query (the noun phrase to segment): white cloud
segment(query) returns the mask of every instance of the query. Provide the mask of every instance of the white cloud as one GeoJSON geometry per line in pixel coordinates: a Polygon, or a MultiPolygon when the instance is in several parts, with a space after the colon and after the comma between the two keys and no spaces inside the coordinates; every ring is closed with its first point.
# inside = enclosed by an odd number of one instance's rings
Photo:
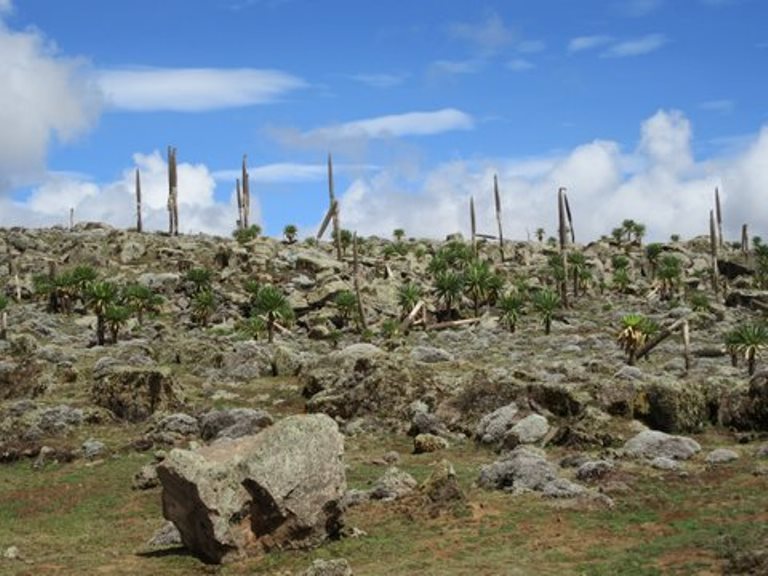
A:
{"type": "Polygon", "coordinates": [[[174,69],[170,68],[138,68],[126,69],[102,70],[98,76],[98,82],[105,95],[108,104],[114,108],[132,111],[152,111],[156,110],[190,112],[264,104],[278,100],[290,92],[306,86],[302,79],[281,71],[253,69],[224,69],[202,68],[174,69]]]}
{"type": "Polygon", "coordinates": [[[568,52],[577,52],[597,48],[610,43],[613,41],[612,37],[605,35],[592,35],[588,36],[582,36],[571,39],[568,45],[568,52]]]}
{"type": "Polygon", "coordinates": [[[504,23],[497,13],[491,13],[483,22],[477,23],[458,23],[452,24],[449,28],[449,32],[452,37],[469,42],[484,51],[489,52],[493,52],[513,42],[515,35],[504,23]]]}
{"type": "Polygon", "coordinates": [[[447,76],[475,74],[480,72],[486,64],[484,60],[473,59],[467,60],[438,60],[432,63],[430,67],[430,73],[433,75],[449,75],[447,76]]]}
{"type": "Polygon", "coordinates": [[[479,229],[487,233],[495,230],[492,187],[493,175],[498,174],[503,199],[505,231],[508,237],[521,239],[540,226],[550,231],[556,226],[555,200],[557,187],[568,187],[578,240],[585,242],[606,234],[623,219],[631,218],[647,224],[650,239],[665,239],[673,232],[688,237],[706,233],[714,188],[721,186],[726,227],[728,234],[737,234],[742,222],[749,222],[753,230],[764,230],[768,225],[768,203],[764,203],[764,192],[768,187],[768,126],[741,155],[696,162],[691,154],[691,123],[678,111],[660,111],[642,124],[640,140],[635,150],[624,153],[616,142],[597,141],[579,146],[567,153],[539,158],[457,161],[441,164],[422,177],[416,191],[412,184],[399,181],[394,172],[385,170],[369,177],[356,179],[341,197],[342,215],[345,226],[364,234],[388,235],[393,228],[401,227],[414,236],[440,237],[459,230],[467,235],[469,229],[468,206],[470,195],[475,197],[479,229]]]}
{"type": "Polygon", "coordinates": [[[354,80],[366,85],[376,88],[391,88],[402,84],[407,79],[408,75],[406,74],[395,74],[378,73],[374,74],[358,74],[349,76],[354,80]]]}
{"type": "Polygon", "coordinates": [[[732,113],[735,107],[735,101],[728,99],[720,99],[718,100],[712,100],[703,102],[698,105],[700,109],[724,114],[728,114],[732,113]]]}
{"type": "Polygon", "coordinates": [[[474,128],[474,120],[468,113],[452,108],[446,108],[441,110],[424,112],[420,111],[381,116],[323,127],[300,133],[291,129],[272,129],[273,135],[285,145],[291,146],[328,149],[330,144],[353,144],[364,143],[372,139],[386,139],[407,136],[422,136],[433,135],[456,130],[468,130],[474,128]]]}
{"type": "MultiPolygon", "coordinates": [[[[98,116],[100,108],[99,91],[88,82],[87,63],[82,59],[65,58],[58,55],[54,47],[38,32],[32,29],[21,32],[10,31],[0,19],[0,127],[0,192],[14,187],[32,183],[44,174],[47,149],[52,140],[65,141],[72,140],[89,129],[98,116]]],[[[5,1],[1,6],[4,11],[11,9],[11,2],[5,1]]]]}
{"type": "MultiPolygon", "coordinates": [[[[69,209],[73,207],[76,221],[99,221],[123,228],[135,226],[135,168],[125,169],[119,180],[101,185],[69,174],[53,174],[23,202],[5,201],[0,221],[4,225],[17,225],[21,222],[37,225],[65,224],[68,220],[69,209]]],[[[202,232],[226,235],[234,229],[236,217],[235,201],[231,194],[228,202],[217,202],[214,195],[216,183],[213,176],[205,165],[180,162],[178,168],[180,230],[186,233],[202,232]]],[[[146,230],[167,230],[168,221],[167,210],[167,163],[159,151],[148,154],[135,153],[134,162],[141,172],[143,223],[146,230]]],[[[260,220],[259,200],[254,196],[251,205],[251,219],[255,222],[260,220]]]]}
{"type": "Polygon", "coordinates": [[[527,41],[522,41],[517,44],[516,49],[519,53],[529,54],[538,53],[544,51],[546,48],[546,42],[539,40],[529,40],[527,41]]]}
{"type": "Polygon", "coordinates": [[[523,58],[515,58],[507,62],[506,66],[509,70],[516,71],[524,71],[529,70],[535,68],[534,64],[528,60],[523,58]]]}
{"type": "Polygon", "coordinates": [[[0,0],[0,14],[6,13],[10,13],[13,9],[13,5],[11,0],[0,0]]]}
{"type": "Polygon", "coordinates": [[[625,41],[614,44],[604,51],[600,56],[608,58],[620,58],[644,55],[658,50],[664,46],[668,40],[663,34],[650,34],[639,38],[625,41]]]}

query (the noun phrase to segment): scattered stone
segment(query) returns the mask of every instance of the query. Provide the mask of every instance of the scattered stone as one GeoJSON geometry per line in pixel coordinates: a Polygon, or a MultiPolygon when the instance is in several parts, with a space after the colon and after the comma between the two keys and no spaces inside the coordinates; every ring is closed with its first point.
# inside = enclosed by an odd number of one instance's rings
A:
{"type": "Polygon", "coordinates": [[[434,470],[419,488],[420,492],[427,498],[432,505],[443,506],[465,501],[466,497],[459,484],[454,467],[448,460],[442,460],[436,466],[434,470]]]}
{"type": "Polygon", "coordinates": [[[723,464],[737,460],[740,456],[736,451],[725,448],[719,448],[710,452],[706,457],[706,462],[712,465],[723,464]]]}
{"type": "Polygon", "coordinates": [[[158,431],[183,437],[190,437],[199,435],[199,424],[197,418],[184,413],[175,413],[164,417],[158,422],[157,427],[158,431]]]}
{"type": "Polygon", "coordinates": [[[317,545],[326,538],[338,535],[341,525],[341,501],[346,487],[343,462],[343,438],[335,422],[324,415],[299,415],[285,418],[255,435],[217,442],[194,451],[174,449],[158,467],[158,473],[163,489],[162,498],[164,516],[175,523],[187,548],[208,562],[220,563],[254,552],[268,551],[274,548],[301,548],[317,545]]]}
{"type": "Polygon", "coordinates": [[[558,478],[544,484],[543,488],[541,489],[543,496],[550,498],[574,498],[586,492],[586,488],[565,478],[558,478]]]}
{"type": "Polygon", "coordinates": [[[419,454],[430,453],[449,448],[448,442],[442,437],[431,434],[419,434],[414,439],[414,454],[419,454]]]}
{"type": "Polygon", "coordinates": [[[345,559],[336,559],[328,560],[318,559],[313,561],[312,565],[307,570],[302,573],[302,576],[353,576],[353,572],[347,560],[345,559]]]}
{"type": "Polygon", "coordinates": [[[604,460],[587,461],[579,466],[576,472],[576,478],[582,481],[592,481],[603,478],[612,471],[614,470],[614,465],[611,461],[604,460]]]}
{"type": "Polygon", "coordinates": [[[644,391],[645,402],[635,402],[635,416],[643,421],[655,430],[671,433],[698,432],[708,423],[709,411],[705,394],[699,382],[688,380],[669,381],[657,382],[651,385],[644,391]]]}
{"type": "Polygon", "coordinates": [[[15,560],[20,559],[20,552],[17,546],[10,546],[3,551],[3,558],[9,560],[15,560]]]}
{"type": "Polygon", "coordinates": [[[768,458],[768,443],[765,443],[758,447],[755,453],[755,457],[760,458],[768,458]]]}
{"type": "Polygon", "coordinates": [[[80,426],[83,422],[84,418],[84,414],[83,410],[66,405],[59,405],[54,407],[41,410],[36,418],[38,427],[46,434],[57,436],[69,433],[72,428],[80,426]]]}
{"type": "Polygon", "coordinates": [[[154,533],[147,543],[148,547],[156,548],[182,545],[182,540],[180,532],[176,527],[173,522],[168,521],[154,533]]]}
{"type": "Polygon", "coordinates": [[[266,411],[247,408],[234,408],[223,410],[214,410],[205,414],[201,419],[200,432],[202,439],[206,441],[211,441],[223,438],[233,439],[255,434],[273,424],[274,420],[266,411]]]}
{"type": "Polygon", "coordinates": [[[370,492],[370,498],[376,500],[391,501],[402,497],[412,492],[418,485],[417,481],[408,473],[394,466],[386,470],[384,474],[377,480],[370,492]]]}
{"type": "Polygon", "coordinates": [[[103,442],[90,438],[83,443],[82,447],[83,457],[87,460],[94,460],[104,455],[106,451],[106,446],[103,442]]]}
{"type": "Polygon", "coordinates": [[[370,491],[367,490],[351,489],[347,491],[342,499],[341,507],[345,510],[364,503],[370,501],[371,497],[370,491]]]}
{"type": "Polygon", "coordinates": [[[661,456],[678,460],[687,460],[700,451],[701,447],[696,441],[687,437],[670,435],[663,432],[652,430],[645,430],[628,440],[624,446],[625,453],[630,456],[652,459],[661,456]]]}
{"type": "Polygon", "coordinates": [[[391,466],[398,464],[400,461],[400,454],[396,451],[389,451],[382,457],[383,461],[387,464],[391,466]]]}
{"type": "Polygon", "coordinates": [[[548,433],[550,429],[548,421],[544,416],[537,414],[531,414],[521,420],[510,429],[504,436],[502,443],[505,448],[511,449],[520,444],[533,444],[542,440],[548,433]]]}
{"type": "Polygon", "coordinates": [[[643,372],[639,367],[635,366],[630,366],[626,365],[621,368],[614,374],[614,378],[622,380],[637,381],[644,380],[645,376],[643,372]]]}
{"type": "Polygon", "coordinates": [[[681,467],[680,461],[664,456],[657,456],[650,461],[650,465],[656,469],[667,471],[679,470],[681,467]]]}
{"type": "Polygon", "coordinates": [[[415,346],[410,353],[410,357],[417,362],[429,363],[450,362],[454,360],[454,356],[450,353],[441,348],[429,346],[415,346]]]}
{"type": "Polygon", "coordinates": [[[157,487],[160,483],[156,467],[157,466],[149,464],[142,467],[133,477],[132,488],[136,490],[148,490],[157,487]]]}
{"type": "Polygon", "coordinates": [[[478,482],[481,487],[492,489],[500,489],[508,491],[529,490],[541,490],[545,484],[557,478],[556,468],[547,461],[542,452],[533,449],[525,446],[521,446],[503,456],[492,464],[482,466],[478,482]]]}
{"type": "Polygon", "coordinates": [[[411,424],[408,434],[414,436],[421,434],[431,434],[441,436],[448,436],[450,433],[447,428],[440,420],[437,415],[420,410],[414,412],[411,418],[411,424]]]}
{"type": "Polygon", "coordinates": [[[515,403],[510,403],[482,417],[476,428],[475,436],[478,441],[484,444],[497,444],[502,441],[506,432],[514,426],[519,409],[515,403]]]}

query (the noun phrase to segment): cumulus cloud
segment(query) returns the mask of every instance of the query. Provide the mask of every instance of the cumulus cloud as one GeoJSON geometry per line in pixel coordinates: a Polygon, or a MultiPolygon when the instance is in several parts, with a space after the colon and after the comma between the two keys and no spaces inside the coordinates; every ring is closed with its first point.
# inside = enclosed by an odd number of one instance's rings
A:
{"type": "Polygon", "coordinates": [[[477,23],[454,23],[449,28],[449,34],[454,38],[466,41],[486,52],[493,52],[513,42],[515,35],[505,24],[499,15],[495,13],[491,13],[484,21],[477,23]]]}
{"type": "MultiPolygon", "coordinates": [[[[135,226],[135,168],[141,172],[143,223],[147,230],[167,230],[167,203],[168,189],[166,161],[159,151],[148,154],[134,154],[135,167],[126,169],[118,180],[100,185],[76,175],[52,174],[23,201],[5,201],[0,219],[0,225],[17,225],[20,221],[32,225],[64,224],[68,221],[69,209],[73,207],[76,221],[98,221],[125,228],[135,226]]],[[[227,202],[216,201],[215,195],[216,181],[206,165],[181,162],[178,167],[180,231],[187,233],[202,232],[227,235],[233,228],[236,217],[235,199],[231,194],[227,202]]],[[[253,197],[251,207],[251,219],[255,222],[261,220],[258,199],[253,197]]]]}
{"type": "Polygon", "coordinates": [[[374,88],[391,88],[400,85],[405,82],[409,75],[406,74],[371,73],[373,74],[359,74],[351,75],[350,78],[356,81],[374,88]]]}
{"type": "Polygon", "coordinates": [[[498,173],[504,207],[504,225],[508,237],[521,239],[540,226],[551,232],[556,226],[556,191],[561,185],[568,188],[578,241],[588,241],[607,233],[625,218],[632,218],[647,224],[650,238],[663,239],[674,233],[690,236],[706,233],[714,188],[721,186],[727,233],[737,234],[742,222],[749,222],[759,230],[768,226],[768,205],[762,199],[768,183],[764,166],[768,164],[768,126],[740,156],[696,162],[691,151],[692,129],[687,117],[676,111],[660,111],[642,123],[639,141],[634,150],[623,152],[617,143],[599,140],[579,146],[567,153],[540,158],[455,161],[442,164],[423,176],[415,191],[410,183],[399,181],[394,172],[385,170],[369,177],[356,179],[342,196],[341,205],[345,225],[364,234],[388,235],[393,228],[402,227],[411,235],[437,237],[458,231],[469,232],[468,206],[471,195],[475,198],[479,230],[491,233],[495,230],[492,187],[493,175],[498,173]]]}
{"type": "Polygon", "coordinates": [[[191,112],[264,104],[278,100],[288,93],[306,86],[303,80],[290,74],[277,70],[193,68],[183,69],[161,68],[137,68],[129,69],[101,70],[98,75],[98,83],[105,95],[108,105],[114,108],[131,111],[168,111],[191,112]]]}
{"type": "Polygon", "coordinates": [[[529,70],[535,68],[535,65],[530,61],[526,59],[522,58],[515,58],[507,62],[506,66],[509,70],[518,72],[523,71],[529,70]]]}
{"type": "MultiPolygon", "coordinates": [[[[0,192],[34,182],[44,174],[48,146],[54,139],[63,142],[72,140],[88,130],[99,115],[100,97],[98,90],[89,80],[87,61],[59,56],[54,46],[36,30],[12,31],[0,19],[0,127],[0,192]]],[[[11,10],[11,2],[0,0],[0,12],[11,10]]]]}
{"type": "Polygon", "coordinates": [[[570,40],[568,46],[568,52],[578,52],[592,49],[600,47],[610,43],[613,41],[613,37],[606,35],[591,35],[587,36],[582,36],[576,37],[570,40]]]}
{"type": "Polygon", "coordinates": [[[13,6],[11,0],[0,0],[0,14],[12,12],[13,6]]]}

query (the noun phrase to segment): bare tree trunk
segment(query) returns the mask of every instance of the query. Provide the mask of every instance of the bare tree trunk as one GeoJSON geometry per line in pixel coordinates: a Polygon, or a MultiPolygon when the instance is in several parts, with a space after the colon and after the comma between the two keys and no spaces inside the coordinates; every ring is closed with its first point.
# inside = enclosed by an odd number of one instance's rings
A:
{"type": "Polygon", "coordinates": [[[505,258],[504,251],[504,245],[502,225],[502,209],[497,175],[494,175],[494,189],[495,211],[497,223],[500,255],[502,263],[505,258]]]}
{"type": "Polygon", "coordinates": [[[177,174],[176,151],[174,147],[168,146],[168,166],[169,188],[168,202],[169,222],[169,234],[174,236],[178,235],[178,185],[177,174]]]}
{"type": "Polygon", "coordinates": [[[566,211],[565,188],[561,187],[558,191],[558,221],[559,243],[561,255],[563,271],[562,278],[559,284],[559,290],[563,306],[568,309],[568,298],[567,294],[568,282],[567,257],[567,238],[566,211]]]}
{"type": "Polygon", "coordinates": [[[342,259],[341,234],[338,203],[336,202],[334,190],[334,183],[332,159],[331,153],[328,156],[328,177],[329,203],[332,209],[333,234],[338,261],[342,259]]]}
{"type": "Polygon", "coordinates": [[[718,245],[721,249],[723,246],[722,219],[722,215],[721,204],[720,199],[719,190],[716,186],[715,191],[715,212],[717,227],[717,231],[718,245]]]}
{"type": "Polygon", "coordinates": [[[136,206],[137,228],[137,233],[142,233],[143,229],[142,220],[142,208],[141,187],[140,172],[138,167],[135,172],[135,188],[136,206]]]}
{"type": "Polygon", "coordinates": [[[685,320],[682,326],[682,337],[684,352],[684,359],[686,373],[690,370],[691,364],[690,341],[690,329],[689,324],[687,320],[685,320]]]}
{"type": "Polygon", "coordinates": [[[353,237],[353,283],[356,296],[359,328],[362,330],[367,330],[367,326],[360,287],[359,276],[358,245],[357,234],[355,233],[353,237]]]}
{"type": "Polygon", "coordinates": [[[748,226],[746,223],[742,225],[741,234],[741,250],[742,254],[745,258],[748,257],[749,247],[748,226]]]}
{"type": "Polygon", "coordinates": [[[238,216],[236,224],[236,229],[240,230],[244,229],[243,206],[243,200],[240,182],[240,179],[236,179],[236,196],[238,212],[238,216]]]}
{"type": "Polygon", "coordinates": [[[717,236],[715,225],[715,217],[712,210],[710,210],[710,247],[711,265],[712,269],[711,273],[712,277],[712,287],[716,301],[720,303],[720,287],[718,265],[718,244],[716,236],[717,236]]]}
{"type": "Polygon", "coordinates": [[[405,333],[414,321],[418,314],[423,310],[425,305],[423,300],[419,300],[407,316],[404,318],[399,327],[400,332],[405,333]]]}
{"type": "Polygon", "coordinates": [[[477,255],[476,234],[476,219],[474,203],[474,198],[470,196],[470,213],[471,241],[472,251],[475,256],[477,255]]]}
{"type": "Polygon", "coordinates": [[[677,330],[685,323],[687,323],[687,319],[681,318],[666,328],[661,329],[657,335],[652,339],[650,340],[637,352],[636,359],[639,360],[646,356],[657,346],[677,330]]]}
{"type": "Polygon", "coordinates": [[[243,230],[249,228],[250,212],[250,191],[249,174],[247,168],[247,155],[243,155],[242,166],[242,199],[241,197],[242,204],[241,221],[243,230]]]}

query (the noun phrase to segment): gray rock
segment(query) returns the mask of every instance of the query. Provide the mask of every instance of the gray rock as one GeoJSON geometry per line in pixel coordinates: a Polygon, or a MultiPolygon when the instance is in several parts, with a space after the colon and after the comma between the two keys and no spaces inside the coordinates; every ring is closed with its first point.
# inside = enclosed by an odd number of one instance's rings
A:
{"type": "Polygon", "coordinates": [[[423,411],[416,411],[411,418],[411,425],[409,431],[409,435],[416,436],[420,434],[429,434],[441,436],[449,436],[450,433],[446,426],[442,423],[437,415],[423,411]]]}
{"type": "Polygon", "coordinates": [[[604,460],[587,461],[580,465],[575,473],[578,480],[585,481],[589,481],[599,479],[604,477],[614,469],[614,465],[612,462],[604,460]]]}
{"type": "Polygon", "coordinates": [[[106,445],[102,442],[91,438],[87,440],[83,443],[82,448],[83,455],[86,460],[93,460],[105,454],[106,449],[106,445]]]}
{"type": "Polygon", "coordinates": [[[196,436],[199,434],[199,424],[197,418],[184,413],[175,413],[164,417],[158,422],[157,427],[159,431],[185,437],[196,436]]]}
{"type": "Polygon", "coordinates": [[[531,490],[540,490],[549,482],[558,477],[555,467],[549,463],[541,452],[525,446],[521,446],[503,456],[495,462],[489,465],[482,466],[478,482],[481,487],[492,489],[500,489],[515,491],[524,489],[531,490]]]}
{"type": "Polygon", "coordinates": [[[550,498],[574,498],[583,494],[586,492],[586,488],[565,478],[557,478],[557,479],[547,482],[541,490],[543,496],[550,498]]]}
{"type": "Polygon", "coordinates": [[[670,471],[677,470],[681,468],[680,462],[671,458],[664,456],[659,456],[654,458],[650,462],[650,464],[653,468],[666,471],[670,471]]]}
{"type": "Polygon", "coordinates": [[[496,444],[502,441],[506,432],[514,426],[516,417],[519,411],[518,406],[514,403],[510,403],[482,417],[476,428],[475,436],[478,441],[485,444],[496,444]]]}
{"type": "Polygon", "coordinates": [[[313,561],[312,565],[302,573],[302,576],[353,576],[353,572],[347,560],[345,559],[334,559],[328,560],[318,559],[313,561]]]}
{"type": "Polygon", "coordinates": [[[540,441],[546,436],[550,429],[548,421],[544,416],[537,414],[531,414],[524,418],[512,427],[508,434],[514,434],[519,444],[532,444],[540,441]]]}
{"type": "Polygon", "coordinates": [[[3,551],[3,558],[7,560],[16,560],[20,558],[20,552],[17,546],[10,546],[3,551]]]}
{"type": "Polygon", "coordinates": [[[445,449],[449,447],[448,442],[442,437],[431,434],[419,434],[414,439],[414,454],[430,453],[445,449]]]}
{"type": "Polygon", "coordinates": [[[624,446],[624,450],[627,455],[652,459],[661,456],[678,460],[687,460],[700,451],[701,447],[696,441],[687,437],[670,435],[663,432],[652,430],[645,430],[628,440],[624,446]]]}
{"type": "Polygon", "coordinates": [[[760,458],[768,458],[768,443],[765,443],[760,446],[757,449],[755,453],[755,457],[760,458]]]}
{"type": "Polygon", "coordinates": [[[324,415],[300,415],[285,418],[256,435],[218,442],[195,451],[174,449],[158,467],[158,474],[163,488],[162,499],[164,516],[176,524],[186,548],[207,561],[217,563],[239,557],[252,552],[260,553],[275,548],[313,547],[327,537],[336,535],[341,527],[341,502],[346,486],[343,462],[343,439],[335,422],[324,415]]]}
{"type": "Polygon", "coordinates": [[[342,499],[341,505],[344,510],[364,503],[370,501],[371,497],[370,491],[367,490],[351,489],[347,491],[342,499]]]}
{"type": "Polygon", "coordinates": [[[445,350],[440,348],[429,346],[415,346],[410,353],[410,357],[414,360],[418,362],[430,363],[449,362],[454,360],[454,356],[445,350]]]}
{"type": "Polygon", "coordinates": [[[171,411],[181,404],[180,388],[168,367],[138,367],[125,365],[113,368],[96,380],[91,389],[91,399],[97,405],[108,409],[118,418],[134,422],[144,420],[154,413],[160,411],[171,411]]]}
{"type": "Polygon", "coordinates": [[[37,419],[37,426],[44,432],[53,435],[62,435],[68,433],[72,427],[76,427],[82,424],[84,417],[83,410],[65,405],[61,405],[42,410],[37,419]]]}
{"type": "Polygon", "coordinates": [[[632,381],[637,380],[643,380],[645,376],[642,370],[635,366],[624,366],[614,374],[614,378],[624,380],[628,380],[632,381]]]}
{"type": "Polygon", "coordinates": [[[417,481],[409,474],[393,466],[388,468],[385,472],[376,482],[370,492],[371,499],[389,501],[397,499],[413,491],[418,485],[417,481]]]}
{"type": "Polygon", "coordinates": [[[160,482],[155,465],[148,464],[144,466],[133,476],[132,485],[133,489],[138,490],[147,490],[159,486],[160,482]]]}
{"type": "Polygon", "coordinates": [[[216,410],[206,413],[201,419],[200,433],[203,440],[210,441],[223,438],[233,439],[255,434],[274,423],[273,418],[265,411],[246,408],[236,408],[232,409],[216,410]]]}
{"type": "Polygon", "coordinates": [[[182,543],[181,535],[176,527],[172,522],[168,521],[154,533],[147,543],[147,546],[155,548],[175,546],[181,545],[182,543]]]}
{"type": "Polygon", "coordinates": [[[734,450],[724,448],[720,448],[714,450],[707,454],[706,461],[709,464],[724,464],[739,459],[740,455],[734,450]]]}

